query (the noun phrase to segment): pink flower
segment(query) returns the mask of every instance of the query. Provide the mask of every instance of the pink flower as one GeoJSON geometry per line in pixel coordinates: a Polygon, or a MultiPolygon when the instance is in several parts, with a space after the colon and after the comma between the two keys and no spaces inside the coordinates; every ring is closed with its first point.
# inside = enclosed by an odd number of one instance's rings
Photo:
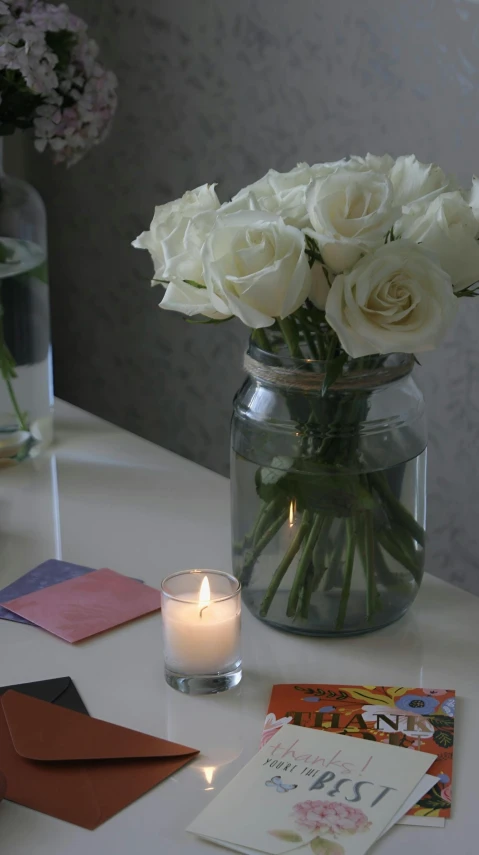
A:
{"type": "Polygon", "coordinates": [[[452,786],[450,783],[449,785],[443,788],[441,792],[441,795],[444,800],[450,803],[452,800],[452,786]]]}
{"type": "Polygon", "coordinates": [[[296,804],[293,809],[293,815],[297,825],[304,827],[313,832],[328,833],[333,835],[354,834],[359,831],[367,831],[371,824],[366,815],[360,810],[341,803],[308,800],[304,802],[296,804]]]}
{"type": "Polygon", "coordinates": [[[447,690],[435,689],[423,689],[423,690],[426,695],[433,696],[442,696],[447,694],[447,690]]]}
{"type": "Polygon", "coordinates": [[[292,717],[284,717],[277,720],[274,713],[269,713],[266,717],[264,725],[264,728],[260,743],[260,748],[262,748],[284,725],[288,724],[292,721],[292,717]]]}

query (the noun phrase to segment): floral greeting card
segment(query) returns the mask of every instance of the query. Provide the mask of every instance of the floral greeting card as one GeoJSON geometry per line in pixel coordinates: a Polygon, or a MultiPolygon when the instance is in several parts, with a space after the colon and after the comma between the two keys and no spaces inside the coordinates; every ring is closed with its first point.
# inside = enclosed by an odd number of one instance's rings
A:
{"type": "Polygon", "coordinates": [[[307,846],[317,855],[363,855],[401,812],[410,794],[422,780],[435,757],[421,752],[399,752],[394,747],[364,740],[350,740],[341,735],[288,724],[278,731],[236,777],[210,804],[189,827],[189,831],[238,851],[260,852],[279,855],[307,846]]]}
{"type": "Polygon", "coordinates": [[[322,684],[274,685],[272,693],[261,744],[266,744],[285,722],[358,737],[369,742],[386,743],[436,755],[430,773],[439,779],[430,792],[426,793],[410,810],[403,822],[414,824],[444,824],[444,818],[450,817],[454,732],[455,694],[453,690],[374,686],[339,686],[322,684]]]}

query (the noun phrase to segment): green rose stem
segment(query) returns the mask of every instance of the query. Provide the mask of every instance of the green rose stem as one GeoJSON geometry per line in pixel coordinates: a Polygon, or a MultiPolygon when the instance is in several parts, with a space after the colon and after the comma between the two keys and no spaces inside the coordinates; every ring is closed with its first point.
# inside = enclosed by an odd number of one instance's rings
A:
{"type": "Polygon", "coordinates": [[[310,523],[310,513],[305,510],[299,528],[282,559],[275,572],[260,607],[260,614],[263,618],[267,615],[273,599],[291,563],[299,550],[302,543],[308,531],[310,523]]]}
{"type": "Polygon", "coordinates": [[[376,537],[381,545],[392,557],[406,568],[411,574],[419,585],[422,577],[422,571],[403,548],[397,539],[393,535],[391,530],[383,527],[376,527],[376,537]]]}
{"type": "Polygon", "coordinates": [[[425,544],[425,531],[408,511],[397,499],[394,495],[383,472],[373,472],[368,475],[369,483],[377,492],[388,509],[390,516],[394,517],[397,522],[407,530],[423,548],[425,544]]]}
{"type": "Polygon", "coordinates": [[[342,570],[341,563],[344,547],[344,529],[342,525],[336,536],[336,541],[330,560],[326,576],[324,588],[325,593],[335,587],[339,587],[342,583],[342,570]]]}
{"type": "Polygon", "coordinates": [[[300,307],[296,312],[299,324],[309,348],[311,355],[313,359],[319,359],[319,354],[313,335],[309,329],[306,311],[304,307],[300,307]]]}
{"type": "Polygon", "coordinates": [[[366,580],[366,599],[367,619],[369,623],[373,615],[377,608],[379,601],[379,593],[376,586],[375,573],[375,550],[373,520],[371,513],[366,512],[358,519],[357,523],[360,534],[358,540],[359,548],[366,580]]]}
{"type": "Polygon", "coordinates": [[[264,533],[258,541],[256,545],[250,552],[245,555],[245,561],[242,568],[240,581],[244,584],[248,583],[251,573],[258,558],[269,543],[279,531],[287,520],[289,513],[289,509],[285,508],[278,517],[264,533]]]}
{"type": "Polygon", "coordinates": [[[336,623],[336,630],[339,631],[343,629],[350,593],[355,553],[356,543],[356,536],[353,518],[346,519],[346,548],[345,569],[344,578],[340,601],[336,623]]]}
{"type": "Polygon", "coordinates": [[[22,431],[29,432],[29,427],[24,415],[21,410],[16,397],[12,382],[17,376],[15,369],[15,362],[6,344],[4,336],[3,317],[3,306],[0,305],[0,372],[5,382],[12,406],[22,431]]]}
{"type": "Polygon", "coordinates": [[[301,350],[298,329],[292,316],[282,319],[277,319],[277,323],[282,333],[292,357],[303,360],[303,354],[301,350]]]}
{"type": "Polygon", "coordinates": [[[256,344],[263,350],[268,352],[272,352],[272,348],[267,335],[263,328],[258,328],[253,331],[252,336],[256,344]]]}
{"type": "MultiPolygon", "coordinates": [[[[314,514],[312,522],[297,569],[295,577],[289,595],[286,613],[288,617],[294,617],[297,609],[300,592],[304,582],[305,577],[312,555],[315,544],[324,521],[322,517],[318,514],[314,514]]],[[[309,526],[310,517],[308,512],[304,511],[303,521],[308,514],[307,525],[309,526]]]]}

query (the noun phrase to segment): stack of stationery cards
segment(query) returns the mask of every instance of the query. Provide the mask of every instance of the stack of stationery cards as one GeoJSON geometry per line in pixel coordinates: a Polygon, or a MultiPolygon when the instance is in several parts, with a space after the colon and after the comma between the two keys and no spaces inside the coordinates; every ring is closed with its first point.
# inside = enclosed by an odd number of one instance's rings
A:
{"type": "Polygon", "coordinates": [[[367,740],[352,740],[341,734],[286,724],[274,733],[258,753],[193,822],[187,830],[230,849],[251,854],[284,855],[299,849],[319,855],[363,855],[438,779],[426,774],[436,756],[420,751],[397,751],[398,747],[367,740]]]}
{"type": "Polygon", "coordinates": [[[75,643],[161,609],[161,593],[138,580],[126,577],[107,568],[97,570],[52,559],[35,568],[0,592],[0,619],[4,619],[38,626],[70,643],[75,643]]]}
{"type": "Polygon", "coordinates": [[[273,687],[261,744],[266,744],[283,725],[287,723],[358,737],[364,740],[408,748],[435,756],[430,772],[439,779],[434,787],[414,803],[401,823],[415,825],[443,825],[451,812],[452,775],[454,735],[455,692],[451,690],[376,686],[340,686],[325,684],[284,684],[273,687]]]}

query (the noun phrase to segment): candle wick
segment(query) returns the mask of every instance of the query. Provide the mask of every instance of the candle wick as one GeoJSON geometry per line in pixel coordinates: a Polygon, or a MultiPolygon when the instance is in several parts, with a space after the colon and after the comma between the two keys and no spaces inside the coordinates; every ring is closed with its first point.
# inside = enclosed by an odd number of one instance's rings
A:
{"type": "Polygon", "coordinates": [[[200,619],[202,616],[203,611],[207,608],[208,608],[208,605],[203,606],[200,610],[199,615],[200,619]]]}

